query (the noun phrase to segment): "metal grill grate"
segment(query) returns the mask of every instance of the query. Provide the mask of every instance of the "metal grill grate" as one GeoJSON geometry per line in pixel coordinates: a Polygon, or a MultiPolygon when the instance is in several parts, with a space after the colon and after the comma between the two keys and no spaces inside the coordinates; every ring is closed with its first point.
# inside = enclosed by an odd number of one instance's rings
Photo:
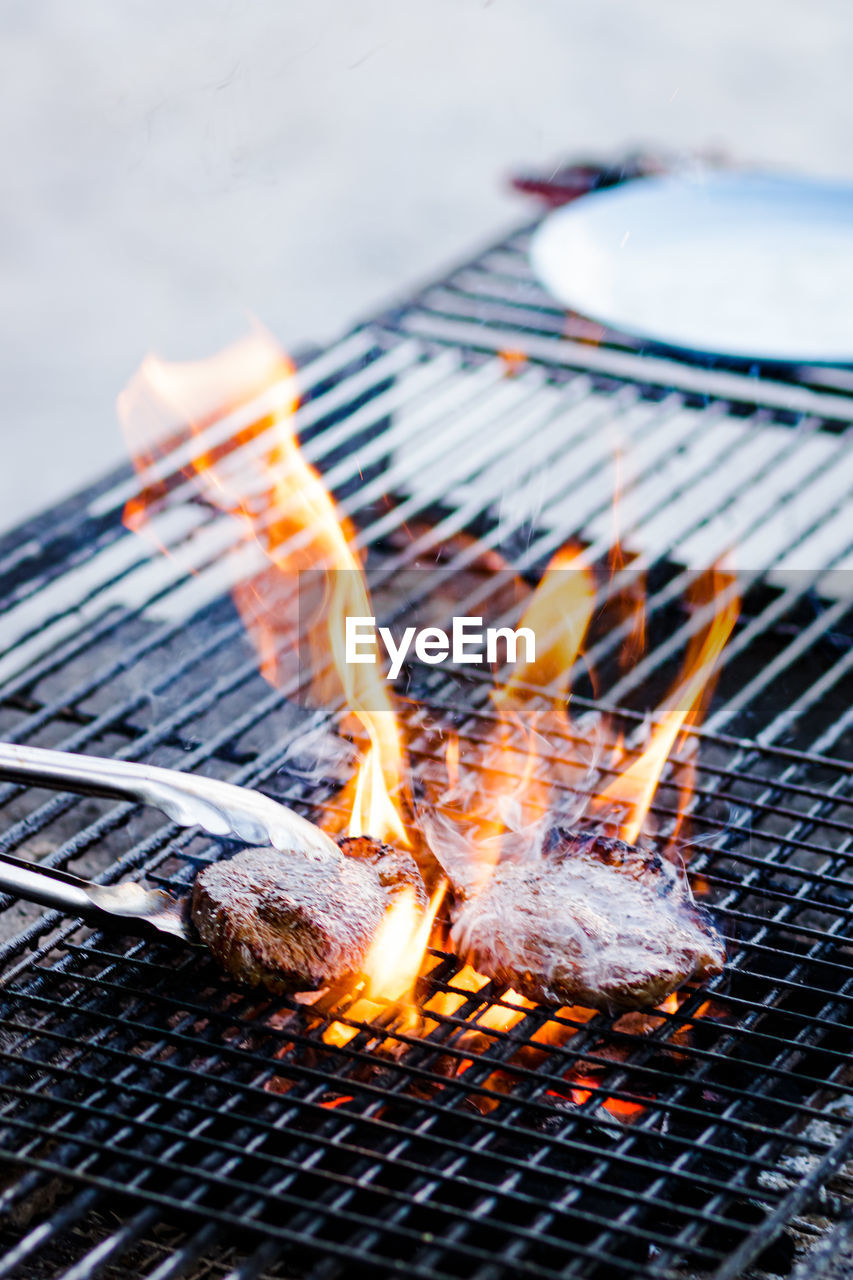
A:
{"type": "MultiPolygon", "coordinates": [[[[533,575],[570,535],[603,555],[610,539],[613,439],[624,445],[622,538],[648,572],[650,643],[644,660],[618,672],[619,626],[597,636],[590,657],[629,737],[704,619],[682,607],[686,574],[737,535],[747,597],[700,749],[693,807],[691,876],[711,894],[730,941],[727,973],[652,1020],[531,1009],[507,1032],[475,1021],[505,998],[492,983],[475,992],[455,986],[461,965],[439,951],[423,989],[433,1026],[425,1039],[295,1001],[237,993],[206,960],[163,944],[126,942],[6,902],[0,1064],[6,1230],[0,1276],[189,1275],[371,1275],[402,1270],[419,1277],[661,1276],[677,1269],[735,1277],[762,1252],[765,1269],[788,1271],[794,1245],[780,1232],[821,1194],[824,1215],[843,1211],[830,1183],[853,1142],[849,1055],[853,968],[847,931],[853,888],[851,562],[853,483],[848,440],[853,401],[840,392],[703,369],[566,338],[564,321],[527,276],[522,232],[395,312],[360,329],[301,368],[298,425],[306,450],[357,525],[379,582],[444,550],[443,568],[418,577],[425,593],[449,570],[463,577],[489,546],[533,575]],[[339,1049],[321,1038],[332,1017],[358,1031],[339,1049]],[[457,994],[452,1015],[429,1005],[435,993],[457,994]]],[[[0,656],[0,730],[5,738],[156,761],[252,784],[316,814],[333,789],[306,783],[306,763],[329,721],[262,683],[226,590],[247,563],[225,553],[235,534],[228,520],[195,499],[167,509],[155,528],[171,559],[123,531],[119,517],[135,482],[122,473],[0,543],[5,646],[0,656]]],[[[218,850],[129,806],[3,787],[0,848],[111,880],[132,873],[181,889],[218,850]]],[[[472,738],[488,732],[486,686],[471,681],[463,697],[433,669],[418,676],[422,708],[472,738]]],[[[683,746],[654,801],[660,829],[672,827],[689,753],[683,746]]],[[[436,765],[437,736],[412,712],[412,757],[425,773],[436,765]]],[[[210,443],[226,442],[262,405],[211,425],[210,443]]],[[[471,581],[470,607],[487,588],[471,581]]]]}

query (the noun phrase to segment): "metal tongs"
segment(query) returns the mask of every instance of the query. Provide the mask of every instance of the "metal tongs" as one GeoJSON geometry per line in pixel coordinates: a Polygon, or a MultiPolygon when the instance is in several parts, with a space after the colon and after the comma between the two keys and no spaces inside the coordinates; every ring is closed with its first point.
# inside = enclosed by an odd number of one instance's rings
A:
{"type": "MultiPolygon", "coordinates": [[[[268,846],[319,856],[330,853],[339,857],[338,847],[324,831],[292,810],[255,791],[224,782],[174,770],[123,761],[0,742],[0,779],[53,789],[153,805],[181,827],[199,826],[213,836],[235,838],[253,847],[268,846]]],[[[161,889],[147,890],[132,880],[113,885],[99,885],[58,869],[42,868],[8,854],[0,854],[0,889],[39,904],[102,925],[121,926],[128,932],[147,932],[152,929],[191,942],[197,941],[180,902],[161,889]]]]}

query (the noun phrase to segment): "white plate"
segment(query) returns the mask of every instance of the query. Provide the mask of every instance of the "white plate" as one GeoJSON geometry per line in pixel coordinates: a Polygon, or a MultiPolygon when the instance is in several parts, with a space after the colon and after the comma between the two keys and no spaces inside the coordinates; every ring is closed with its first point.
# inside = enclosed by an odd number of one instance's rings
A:
{"type": "Polygon", "coordinates": [[[853,362],[853,185],[766,175],[708,173],[689,177],[643,179],[582,198],[548,217],[532,238],[532,268],[552,294],[566,306],[614,329],[678,349],[737,359],[834,364],[853,362]]]}

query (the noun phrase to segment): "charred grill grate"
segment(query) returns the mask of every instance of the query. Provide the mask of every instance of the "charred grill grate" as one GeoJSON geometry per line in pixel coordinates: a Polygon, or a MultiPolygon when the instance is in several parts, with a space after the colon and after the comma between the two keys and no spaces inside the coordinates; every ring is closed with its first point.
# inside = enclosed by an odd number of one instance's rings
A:
{"type": "MultiPolygon", "coordinates": [[[[630,737],[703,620],[682,606],[686,573],[737,537],[747,597],[699,753],[691,821],[694,883],[714,901],[730,941],[727,974],[650,1020],[531,1011],[505,1032],[474,1022],[505,1001],[499,988],[460,989],[458,961],[439,952],[422,991],[434,1027],[425,1039],[293,1002],[235,992],[205,958],[159,944],[122,941],[6,902],[0,1059],[5,1244],[0,1276],[310,1275],[319,1278],[402,1271],[421,1277],[738,1275],[761,1254],[764,1270],[789,1272],[794,1248],[786,1223],[807,1234],[813,1202],[829,1218],[845,1209],[833,1179],[853,1142],[849,1062],[853,979],[848,924],[853,896],[853,649],[846,572],[853,549],[849,433],[853,404],[843,393],[666,361],[569,338],[524,267],[524,233],[303,365],[298,425],[307,450],[357,524],[379,582],[446,547],[442,572],[464,577],[483,548],[494,547],[532,576],[570,534],[607,550],[614,431],[638,459],[624,481],[622,537],[648,571],[648,656],[627,672],[618,668],[619,628],[596,635],[591,661],[620,704],[616,719],[630,737]],[[358,1030],[343,1048],[322,1040],[331,1018],[358,1030]],[[453,1013],[438,1011],[436,993],[457,995],[453,1013]]],[[[264,684],[227,594],[229,523],[197,500],[163,517],[157,532],[174,554],[167,560],[122,529],[120,512],[135,483],[123,472],[0,544],[6,647],[0,658],[0,730],[5,738],[177,765],[257,786],[314,813],[334,792],[305,776],[325,720],[264,684]]],[[[132,872],[180,889],[217,849],[129,806],[3,787],[0,848],[110,879],[132,872]]],[[[484,685],[457,690],[433,670],[418,675],[421,705],[470,737],[489,731],[484,685]]],[[[689,752],[682,746],[653,806],[662,830],[674,823],[689,752]]],[[[425,772],[435,765],[439,743],[413,712],[412,757],[425,772]]],[[[239,421],[213,424],[210,441],[228,441],[239,421]]]]}

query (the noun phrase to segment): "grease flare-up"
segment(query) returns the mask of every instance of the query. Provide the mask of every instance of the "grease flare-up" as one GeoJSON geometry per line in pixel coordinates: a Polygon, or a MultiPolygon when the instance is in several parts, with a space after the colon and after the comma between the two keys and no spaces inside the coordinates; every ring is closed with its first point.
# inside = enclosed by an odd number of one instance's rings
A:
{"type": "MultiPolygon", "coordinates": [[[[601,589],[581,547],[568,545],[555,555],[516,625],[486,626],[491,619],[462,616],[439,627],[404,626],[401,634],[377,625],[353,529],[302,452],[296,433],[299,404],[294,367],[261,330],[212,360],[172,366],[149,356],[120,399],[119,409],[140,479],[140,492],[126,506],[125,521],[171,554],[158,517],[174,502],[201,499],[232,522],[234,566],[254,556],[250,572],[234,572],[233,598],[258,653],[259,669],[268,681],[288,690],[306,676],[295,663],[300,641],[294,625],[297,574],[315,569],[323,582],[307,634],[315,660],[309,688],[315,703],[339,710],[338,727],[357,741],[361,759],[336,799],[335,831],[407,847],[426,841],[448,872],[458,917],[452,937],[461,955],[477,955],[488,973],[513,986],[504,1006],[472,1014],[472,1024],[508,1035],[534,999],[564,999],[567,992],[527,980],[537,965],[492,963],[469,914],[505,881],[521,876],[511,894],[529,904],[536,898],[517,866],[538,877],[541,912],[555,883],[572,877],[585,858],[601,886],[599,962],[612,976],[625,934],[607,885],[643,884],[650,903],[670,874],[643,843],[657,786],[679,736],[700,717],[736,617],[733,583],[720,571],[708,576],[718,606],[708,627],[689,645],[683,673],[652,717],[653,731],[643,747],[628,749],[602,716],[593,731],[569,718],[570,675],[582,657],[601,589]],[[413,822],[403,720],[390,683],[412,656],[420,665],[505,663],[485,715],[478,708],[480,732],[452,736],[446,749],[448,788],[430,796],[413,822]],[[580,832],[616,829],[633,851],[597,835],[594,848],[580,832]]],[[[378,923],[346,1001],[331,1011],[325,1042],[343,1047],[358,1031],[354,1026],[393,1006],[403,1026],[418,1026],[413,991],[428,962],[428,951],[445,885],[442,880],[423,911],[414,892],[397,894],[378,923]]],[[[673,981],[714,971],[721,961],[718,941],[700,914],[679,920],[694,927],[693,945],[706,950],[705,964],[673,966],[673,981]]],[[[586,984],[586,1003],[643,1003],[666,995],[666,983],[623,985],[618,1000],[604,979],[586,984]]],[[[644,643],[640,576],[630,598],[630,661],[635,661],[644,643]]],[[[519,948],[561,945],[540,915],[519,948]]],[[[470,963],[456,992],[477,991],[488,978],[470,963]]],[[[426,1016],[453,1012],[456,995],[431,1000],[426,1016]]],[[[501,907],[489,926],[492,942],[501,927],[501,907]]],[[[629,562],[616,547],[608,562],[613,567],[629,562]]]]}

